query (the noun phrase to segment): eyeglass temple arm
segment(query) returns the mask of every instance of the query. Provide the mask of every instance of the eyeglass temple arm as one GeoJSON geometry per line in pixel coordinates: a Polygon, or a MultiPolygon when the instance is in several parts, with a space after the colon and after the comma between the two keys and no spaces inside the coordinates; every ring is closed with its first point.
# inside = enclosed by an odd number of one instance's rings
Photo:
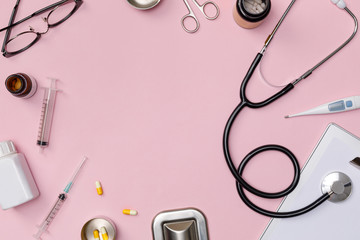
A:
{"type": "Polygon", "coordinates": [[[9,22],[8,27],[5,28],[0,30],[0,32],[6,29],[7,30],[5,34],[3,43],[2,47],[1,52],[3,52],[5,51],[5,47],[6,43],[8,40],[11,33],[11,29],[10,29],[11,27],[10,26],[12,25],[16,15],[18,6],[19,6],[20,0],[17,0],[16,4],[15,5],[11,14],[9,22]]]}
{"type": "MultiPolygon", "coordinates": [[[[0,28],[0,32],[11,28],[28,20],[29,19],[42,13],[52,9],[56,7],[69,1],[70,0],[62,0],[58,2],[57,2],[46,7],[37,11],[26,17],[14,23],[12,22],[9,23],[9,26],[5,27],[1,29],[0,28]]],[[[17,5],[15,5],[12,16],[12,21],[14,17],[15,19],[14,13],[14,9],[15,11],[15,15],[17,10],[18,4],[20,0],[18,0],[17,5]]]]}

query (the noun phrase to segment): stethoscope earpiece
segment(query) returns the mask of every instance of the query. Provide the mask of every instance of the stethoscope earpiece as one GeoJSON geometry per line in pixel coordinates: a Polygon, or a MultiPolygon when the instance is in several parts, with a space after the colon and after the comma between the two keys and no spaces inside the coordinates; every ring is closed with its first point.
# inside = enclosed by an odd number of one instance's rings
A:
{"type": "Polygon", "coordinates": [[[346,4],[344,0],[332,0],[330,1],[341,9],[344,9],[346,6],[346,4]]]}
{"type": "Polygon", "coordinates": [[[345,174],[341,172],[335,172],[328,174],[324,179],[321,186],[323,194],[327,193],[331,194],[328,200],[332,202],[338,202],[342,201],[346,199],[350,196],[352,188],[352,183],[350,178],[345,174]]]}

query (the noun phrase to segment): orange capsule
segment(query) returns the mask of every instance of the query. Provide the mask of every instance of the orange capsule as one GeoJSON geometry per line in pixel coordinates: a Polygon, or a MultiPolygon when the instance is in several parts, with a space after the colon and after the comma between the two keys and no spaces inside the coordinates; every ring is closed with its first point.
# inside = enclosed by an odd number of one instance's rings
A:
{"type": "Polygon", "coordinates": [[[95,182],[96,188],[98,195],[102,195],[103,194],[103,190],[100,182],[98,181],[95,182]]]}
{"type": "Polygon", "coordinates": [[[133,216],[137,215],[137,211],[135,210],[128,209],[124,209],[123,212],[123,214],[128,215],[132,215],[133,216]]]}
{"type": "Polygon", "coordinates": [[[101,227],[100,230],[100,231],[102,235],[102,239],[104,240],[108,240],[109,239],[107,231],[105,227],[101,227]]]}
{"type": "Polygon", "coordinates": [[[100,240],[99,231],[98,230],[94,230],[93,232],[94,238],[96,240],[100,240]]]}

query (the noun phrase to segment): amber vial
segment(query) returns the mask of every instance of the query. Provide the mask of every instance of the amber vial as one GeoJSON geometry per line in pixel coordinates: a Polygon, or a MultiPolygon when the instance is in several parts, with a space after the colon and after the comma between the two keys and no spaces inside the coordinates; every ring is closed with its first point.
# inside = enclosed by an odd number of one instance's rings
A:
{"type": "Polygon", "coordinates": [[[241,27],[249,29],[254,28],[260,25],[269,13],[271,8],[271,4],[270,0],[261,0],[261,1],[264,7],[265,4],[265,6],[261,12],[257,13],[251,13],[245,9],[245,2],[249,2],[249,0],[237,0],[233,10],[233,16],[236,23],[241,27]]]}
{"type": "Polygon", "coordinates": [[[36,80],[32,77],[26,74],[22,73],[16,73],[18,74],[13,74],[6,78],[5,85],[7,89],[13,96],[21,98],[29,98],[34,95],[37,89],[37,84],[36,80]]]}

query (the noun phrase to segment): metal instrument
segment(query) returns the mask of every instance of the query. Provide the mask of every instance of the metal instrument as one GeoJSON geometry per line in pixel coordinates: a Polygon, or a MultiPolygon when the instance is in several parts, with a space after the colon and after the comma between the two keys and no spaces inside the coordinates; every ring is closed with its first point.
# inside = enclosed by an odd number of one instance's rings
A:
{"type": "MultiPolygon", "coordinates": [[[[194,33],[199,29],[200,25],[200,24],[197,18],[187,0],[183,0],[189,12],[189,13],[183,16],[181,20],[181,24],[184,30],[189,33],[194,33]],[[196,25],[195,29],[188,29],[185,25],[185,20],[187,19],[190,18],[194,20],[196,24],[196,25]]],[[[204,3],[201,6],[196,0],[192,0],[193,2],[196,6],[201,12],[205,17],[205,18],[209,20],[213,20],[217,18],[219,15],[220,11],[218,6],[213,2],[212,1],[208,1],[204,3]],[[205,10],[206,6],[208,6],[211,5],[216,8],[216,12],[214,16],[208,16],[205,10]]]]}
{"type": "Polygon", "coordinates": [[[223,138],[223,149],[225,160],[233,176],[236,180],[236,186],[240,197],[245,204],[251,209],[258,213],[269,217],[278,218],[286,218],[298,216],[308,212],[312,210],[326,201],[335,199],[337,195],[349,194],[349,181],[345,180],[339,181],[340,177],[331,177],[330,180],[336,180],[335,185],[331,184],[330,187],[323,187],[323,194],[313,202],[302,208],[293,211],[285,212],[275,212],[264,209],[253,203],[247,196],[244,189],[255,195],[264,198],[270,199],[281,198],[288,195],[295,189],[299,182],[300,176],[300,166],[294,154],[289,150],[283,146],[271,144],[261,146],[256,148],[246,155],[237,169],[235,165],[230,153],[229,140],[232,125],[243,109],[247,107],[253,109],[260,109],[274,102],[292,90],[299,82],[308,77],[318,68],[342,49],[354,38],[358,28],[358,22],[355,16],[346,6],[343,0],[331,0],[334,4],[349,15],[354,21],[354,30],[348,39],[314,66],[305,72],[299,77],[291,83],[290,83],[273,95],[260,102],[253,102],[247,97],[246,88],[256,68],[259,64],[268,46],[285,18],[292,7],[296,0],[292,0],[272,32],[268,37],[261,51],[257,54],[244,78],[240,88],[240,102],[232,112],[225,126],[223,138]],[[242,176],[244,170],[248,162],[258,154],[266,151],[277,151],[286,155],[291,162],[294,168],[294,177],[292,183],[284,190],[277,192],[265,192],[258,189],[249,184],[242,176]]]}

